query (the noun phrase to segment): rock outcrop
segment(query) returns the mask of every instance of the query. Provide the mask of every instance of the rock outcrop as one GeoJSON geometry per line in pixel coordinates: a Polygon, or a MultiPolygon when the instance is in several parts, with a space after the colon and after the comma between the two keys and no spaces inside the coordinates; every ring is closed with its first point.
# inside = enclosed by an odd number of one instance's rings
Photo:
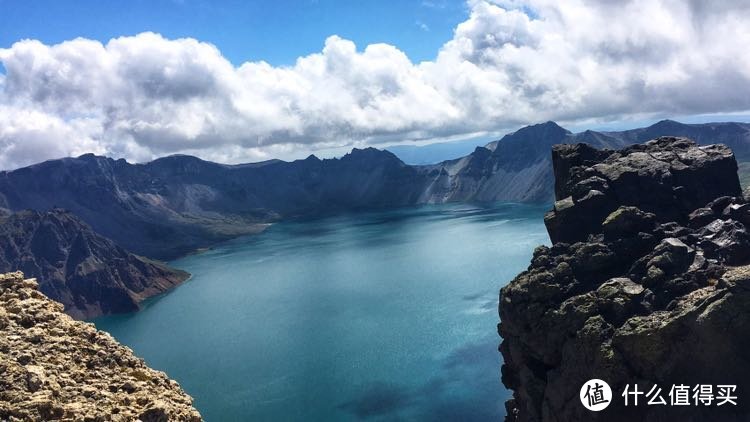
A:
{"type": "Polygon", "coordinates": [[[96,330],[92,324],[74,320],[62,312],[62,306],[41,294],[34,279],[25,280],[21,272],[0,275],[0,420],[5,421],[141,421],[145,422],[168,421],[200,421],[202,416],[192,407],[192,399],[172,380],[163,373],[149,368],[127,348],[117,343],[109,334],[96,330]]]}
{"type": "Polygon", "coordinates": [[[695,143],[685,138],[663,137],[645,144],[634,145],[616,152],[596,149],[586,144],[566,144],[553,147],[552,156],[555,175],[555,195],[557,199],[553,209],[544,217],[552,243],[561,242],[571,243],[584,240],[588,235],[599,232],[606,217],[620,206],[637,205],[642,211],[653,212],[660,221],[674,221],[684,224],[690,212],[719,196],[741,196],[741,190],[737,173],[737,164],[730,149],[722,145],[714,145],[697,148],[695,143]]]}
{"type": "Polygon", "coordinates": [[[19,270],[40,280],[40,290],[46,295],[64,305],[66,313],[78,319],[91,318],[102,315],[137,311],[142,300],[170,289],[188,278],[190,274],[169,267],[161,263],[131,254],[111,241],[95,233],[89,226],[67,211],[54,209],[46,212],[22,211],[0,218],[0,273],[19,270]]]}
{"type": "Polygon", "coordinates": [[[499,309],[503,383],[513,391],[513,398],[506,403],[508,421],[657,421],[748,420],[750,416],[750,238],[750,204],[742,197],[731,150],[721,145],[699,147],[685,138],[662,138],[618,151],[598,151],[580,144],[554,148],[557,204],[546,220],[553,244],[536,248],[530,267],[501,290],[499,309]],[[690,406],[648,405],[643,394],[638,406],[626,405],[621,393],[635,385],[645,394],[656,384],[669,404],[672,384],[690,386],[690,406]],[[596,378],[608,382],[614,394],[611,405],[601,412],[591,412],[581,405],[578,392],[586,381],[596,378]],[[699,384],[713,385],[715,394],[719,385],[736,385],[737,405],[694,405],[692,387],[699,384]]]}

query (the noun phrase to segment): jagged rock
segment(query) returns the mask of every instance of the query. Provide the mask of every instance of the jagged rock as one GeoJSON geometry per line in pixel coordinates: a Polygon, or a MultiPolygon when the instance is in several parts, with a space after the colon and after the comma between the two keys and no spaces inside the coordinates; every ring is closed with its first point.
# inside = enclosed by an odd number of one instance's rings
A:
{"type": "Polygon", "coordinates": [[[536,248],[530,267],[501,290],[499,334],[504,338],[500,347],[504,360],[501,377],[514,396],[506,404],[508,421],[699,421],[706,420],[745,421],[750,419],[750,391],[746,387],[750,372],[750,243],[745,223],[749,205],[740,194],[735,162],[730,150],[722,146],[698,147],[687,139],[663,138],[619,151],[600,152],[581,145],[555,147],[558,202],[545,220],[554,245],[536,248]],[[621,394],[628,383],[648,391],[655,383],[669,390],[672,384],[737,384],[738,407],[625,406],[621,394]],[[590,412],[577,400],[580,387],[592,377],[607,381],[615,394],[612,404],[602,412],[590,412]],[[602,209],[587,205],[593,192],[602,209]]]}
{"type": "Polygon", "coordinates": [[[161,372],[151,369],[129,349],[117,343],[109,334],[96,330],[92,324],[76,321],[62,312],[62,305],[47,298],[37,290],[37,282],[33,279],[24,280],[23,274],[19,272],[0,275],[0,421],[47,421],[54,420],[77,421],[201,421],[201,416],[192,405],[192,399],[176,383],[161,372]]]}
{"type": "Polygon", "coordinates": [[[653,231],[655,222],[655,215],[650,213],[643,212],[637,208],[630,206],[619,207],[606,218],[602,224],[602,229],[605,239],[610,240],[615,240],[624,237],[632,236],[642,232],[649,232],[653,231]]]}
{"type": "Polygon", "coordinates": [[[731,150],[724,146],[714,145],[699,147],[687,138],[662,137],[640,145],[634,145],[619,151],[599,151],[584,145],[556,145],[553,149],[553,161],[556,177],[556,195],[558,200],[573,201],[575,206],[568,206],[560,210],[555,207],[544,219],[553,242],[573,242],[586,240],[586,235],[600,233],[601,222],[620,206],[636,206],[643,211],[655,214],[659,221],[687,222],[691,212],[720,196],[736,197],[741,195],[736,162],[731,150]]]}
{"type": "Polygon", "coordinates": [[[0,273],[17,270],[41,280],[40,290],[49,297],[63,304],[68,314],[79,319],[96,317],[105,314],[131,312],[139,309],[139,303],[150,296],[162,293],[187,279],[189,274],[155,261],[131,254],[111,241],[95,233],[89,226],[67,211],[56,209],[47,212],[23,211],[0,218],[0,273]]]}
{"type": "Polygon", "coordinates": [[[619,278],[614,278],[604,283],[596,290],[597,299],[597,306],[605,321],[609,321],[615,325],[621,325],[628,317],[641,311],[638,307],[648,308],[648,301],[642,302],[643,297],[650,294],[650,291],[646,289],[641,285],[625,277],[619,278]]]}
{"type": "Polygon", "coordinates": [[[705,206],[711,209],[716,214],[723,214],[723,210],[731,204],[734,200],[736,199],[730,196],[722,196],[717,198],[705,206]]]}
{"type": "Polygon", "coordinates": [[[707,225],[698,232],[700,236],[700,247],[706,251],[708,256],[723,260],[729,264],[737,264],[747,262],[750,257],[750,237],[744,224],[731,219],[725,220],[717,219],[707,225]]]}
{"type": "Polygon", "coordinates": [[[689,226],[693,228],[698,228],[704,226],[709,223],[716,219],[717,215],[710,207],[702,207],[704,208],[699,208],[689,214],[688,218],[689,220],[689,226]]]}

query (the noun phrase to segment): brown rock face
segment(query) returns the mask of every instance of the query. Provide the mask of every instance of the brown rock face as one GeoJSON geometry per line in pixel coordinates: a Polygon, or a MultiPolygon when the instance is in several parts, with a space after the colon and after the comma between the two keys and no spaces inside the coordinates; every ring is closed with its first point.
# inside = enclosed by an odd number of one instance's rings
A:
{"type": "Polygon", "coordinates": [[[0,275],[0,421],[49,421],[54,420],[77,421],[200,421],[202,416],[192,407],[192,399],[172,380],[163,373],[149,368],[127,348],[116,342],[109,334],[96,330],[92,324],[76,321],[62,312],[62,306],[41,294],[34,279],[24,280],[22,272],[0,275]]]}
{"type": "Polygon", "coordinates": [[[503,339],[500,349],[504,358],[502,380],[515,394],[506,404],[509,421],[701,421],[705,420],[750,421],[750,233],[750,204],[741,195],[733,154],[724,146],[698,147],[690,141],[678,138],[661,138],[646,144],[617,151],[597,151],[583,145],[555,147],[558,202],[546,222],[554,245],[536,248],[530,267],[501,290],[499,332],[503,339]],[[690,406],[649,406],[643,394],[638,406],[624,406],[623,390],[636,384],[644,394],[657,384],[669,404],[671,385],[690,385],[690,406]],[[584,382],[596,378],[609,382],[614,396],[610,406],[600,412],[590,412],[580,403],[579,392],[584,382]],[[694,405],[692,386],[700,384],[712,385],[716,395],[719,385],[736,385],[737,406],[694,405]]]}
{"type": "Polygon", "coordinates": [[[36,277],[40,280],[40,290],[49,297],[63,304],[67,314],[79,319],[95,317],[101,315],[137,311],[142,300],[170,289],[189,277],[187,273],[130,253],[110,240],[99,235],[74,215],[64,210],[55,209],[46,212],[22,211],[0,218],[0,272],[21,270],[29,276],[36,277]]]}

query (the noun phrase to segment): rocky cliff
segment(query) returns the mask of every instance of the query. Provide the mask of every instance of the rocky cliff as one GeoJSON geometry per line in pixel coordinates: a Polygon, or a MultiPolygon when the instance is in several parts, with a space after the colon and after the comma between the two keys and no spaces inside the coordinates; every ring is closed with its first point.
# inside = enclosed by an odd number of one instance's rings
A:
{"type": "Polygon", "coordinates": [[[19,270],[40,280],[40,290],[50,298],[64,304],[66,313],[76,318],[92,318],[100,315],[136,311],[141,300],[166,291],[188,278],[187,273],[130,253],[109,240],[95,233],[91,228],[69,212],[57,209],[43,212],[22,211],[0,218],[0,273],[19,270]]]}
{"type": "Polygon", "coordinates": [[[150,369],[126,347],[119,344],[108,334],[96,330],[92,324],[76,321],[63,313],[61,305],[47,298],[38,291],[36,280],[24,280],[22,272],[0,275],[0,421],[45,421],[58,420],[81,421],[200,421],[201,417],[192,405],[192,400],[175,381],[168,379],[164,373],[150,369]]]}
{"type": "MultiPolygon", "coordinates": [[[[489,202],[502,200],[524,202],[548,201],[552,195],[552,178],[549,151],[553,145],[569,141],[573,134],[552,121],[526,127],[505,136],[500,140],[486,147],[479,147],[472,153],[459,159],[447,161],[433,166],[424,166],[420,169],[431,169],[430,175],[433,181],[424,191],[420,202],[438,203],[460,201],[474,201],[489,202]]],[[[604,145],[592,139],[596,146],[604,145]]]]}
{"type": "Polygon", "coordinates": [[[583,145],[555,146],[553,156],[557,203],[545,219],[553,245],[537,247],[529,267],[501,290],[499,309],[503,383],[513,391],[513,398],[506,403],[508,421],[657,421],[748,420],[750,416],[750,270],[750,204],[742,196],[736,172],[737,166],[731,151],[723,145],[700,146],[685,138],[662,138],[616,151],[597,150],[583,145]],[[626,405],[622,393],[636,384],[643,394],[656,385],[669,404],[671,385],[689,385],[690,406],[648,405],[644,394],[638,406],[626,405]],[[594,377],[608,382],[614,394],[611,405],[601,412],[589,412],[579,401],[580,386],[594,377]],[[718,385],[736,385],[737,405],[694,405],[693,386],[700,384],[713,385],[715,395],[718,385]]]}

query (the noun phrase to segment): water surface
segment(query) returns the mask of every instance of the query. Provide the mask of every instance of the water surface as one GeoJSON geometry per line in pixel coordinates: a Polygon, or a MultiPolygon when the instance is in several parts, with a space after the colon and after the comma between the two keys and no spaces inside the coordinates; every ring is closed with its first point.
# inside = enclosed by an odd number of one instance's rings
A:
{"type": "Polygon", "coordinates": [[[501,420],[504,413],[503,402],[509,394],[500,383],[497,326],[497,290],[528,264],[534,246],[548,241],[541,219],[546,206],[507,204],[484,206],[462,204],[419,207],[276,224],[262,234],[234,240],[215,249],[170,263],[193,274],[192,279],[165,295],[148,302],[140,313],[101,318],[94,323],[130,347],[152,367],[165,371],[195,398],[195,404],[207,421],[372,420],[501,420]]]}

